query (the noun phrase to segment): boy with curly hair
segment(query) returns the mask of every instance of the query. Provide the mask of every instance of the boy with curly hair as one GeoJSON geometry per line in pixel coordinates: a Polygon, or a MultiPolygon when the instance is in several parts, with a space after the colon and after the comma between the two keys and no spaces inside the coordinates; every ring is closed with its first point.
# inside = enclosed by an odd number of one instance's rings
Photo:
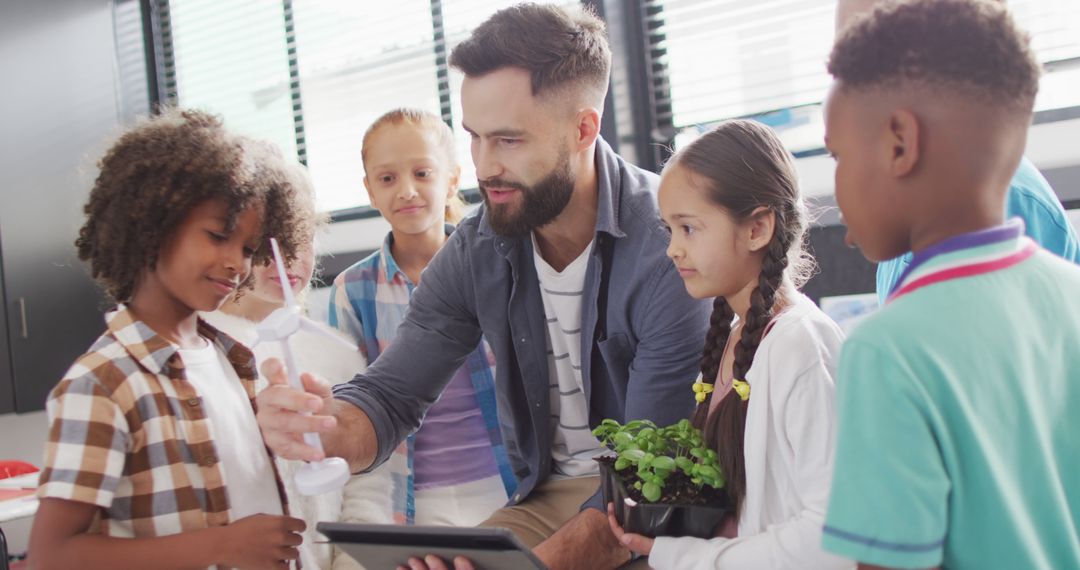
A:
{"type": "Polygon", "coordinates": [[[275,148],[230,134],[215,117],[195,111],[169,111],[128,131],[106,152],[85,210],[87,218],[76,242],[80,259],[89,263],[92,274],[120,306],[106,316],[107,330],[52,391],[47,405],[50,426],[39,492],[41,502],[30,540],[30,559],[37,568],[105,567],[109,568],[280,567],[296,557],[304,522],[290,517],[280,481],[256,424],[253,405],[256,373],[252,352],[199,319],[196,311],[211,311],[244,285],[254,264],[268,260],[267,236],[277,236],[289,260],[312,232],[315,216],[282,155],[275,148]]]}
{"type": "Polygon", "coordinates": [[[854,331],[842,349],[837,385],[839,422],[835,470],[823,541],[826,550],[857,560],[862,568],[1080,568],[1080,543],[1074,522],[1080,519],[1080,457],[1073,419],[1080,411],[1080,268],[1043,250],[1025,236],[1021,220],[1004,221],[1006,191],[1022,155],[1040,75],[1027,35],[1018,29],[1002,3],[983,0],[912,0],[884,4],[846,30],[833,48],[828,68],[836,80],[826,104],[826,145],[837,161],[836,197],[848,226],[848,238],[875,262],[913,250],[913,260],[891,292],[888,304],[854,331]]]}

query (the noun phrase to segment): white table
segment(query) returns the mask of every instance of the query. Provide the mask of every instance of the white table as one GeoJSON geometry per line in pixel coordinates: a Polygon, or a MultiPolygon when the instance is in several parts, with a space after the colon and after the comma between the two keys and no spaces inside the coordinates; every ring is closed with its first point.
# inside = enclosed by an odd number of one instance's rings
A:
{"type": "MultiPolygon", "coordinates": [[[[0,523],[33,516],[36,512],[39,502],[34,495],[1,501],[0,502],[0,523]]],[[[0,489],[36,488],[38,481],[39,473],[32,473],[0,480],[0,489]]]]}

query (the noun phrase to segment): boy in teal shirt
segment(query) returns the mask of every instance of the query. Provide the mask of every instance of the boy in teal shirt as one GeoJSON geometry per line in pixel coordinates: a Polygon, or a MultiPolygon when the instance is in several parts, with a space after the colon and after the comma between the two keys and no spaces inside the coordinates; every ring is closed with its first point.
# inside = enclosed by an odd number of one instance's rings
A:
{"type": "Polygon", "coordinates": [[[826,145],[837,160],[836,197],[848,226],[848,239],[874,262],[914,251],[912,261],[890,293],[888,304],[854,331],[842,351],[837,383],[838,437],[833,483],[823,540],[826,550],[857,560],[862,568],[1080,568],[1080,430],[1073,424],[1080,407],[1080,268],[1042,249],[1024,235],[1023,221],[1004,222],[1006,191],[1021,159],[1040,71],[1025,34],[1017,29],[1002,3],[975,0],[915,0],[884,5],[846,31],[835,45],[828,67],[836,81],[826,104],[826,145]]]}

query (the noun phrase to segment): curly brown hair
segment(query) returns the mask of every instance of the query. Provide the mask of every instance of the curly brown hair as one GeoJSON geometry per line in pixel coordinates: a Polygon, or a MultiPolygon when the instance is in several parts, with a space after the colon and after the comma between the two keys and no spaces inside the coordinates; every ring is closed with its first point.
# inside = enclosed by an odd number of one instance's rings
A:
{"type": "Polygon", "coordinates": [[[86,220],[75,242],[80,259],[89,263],[92,275],[116,302],[129,302],[144,270],[153,269],[162,248],[191,210],[207,200],[221,199],[227,206],[226,231],[232,232],[239,214],[251,206],[262,210],[262,246],[255,252],[253,263],[264,263],[272,256],[265,242],[270,236],[277,238],[287,262],[295,258],[297,249],[311,241],[317,222],[310,186],[299,166],[288,162],[276,146],[229,133],[218,118],[202,111],[167,109],[157,116],[144,121],[122,134],[99,162],[100,171],[84,209],[86,220]]]}
{"type": "Polygon", "coordinates": [[[1002,2],[990,0],[899,0],[880,4],[868,15],[857,20],[842,33],[832,49],[827,70],[846,88],[861,89],[911,87],[939,89],[988,104],[1030,112],[1037,92],[1041,68],[1031,48],[1029,35],[1019,28],[1002,2]]]}

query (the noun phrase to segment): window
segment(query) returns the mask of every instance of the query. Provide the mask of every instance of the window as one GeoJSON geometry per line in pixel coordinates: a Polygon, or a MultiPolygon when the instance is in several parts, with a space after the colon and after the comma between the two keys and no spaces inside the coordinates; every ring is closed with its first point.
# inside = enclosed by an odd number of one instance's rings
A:
{"type": "Polygon", "coordinates": [[[294,0],[298,64],[308,167],[318,195],[320,209],[330,211],[369,204],[362,182],[364,174],[361,158],[362,135],[378,116],[395,107],[414,107],[440,114],[440,106],[430,0],[395,0],[393,9],[371,10],[371,3],[351,0],[294,0]]]}
{"type": "Polygon", "coordinates": [[[229,128],[241,133],[275,142],[287,153],[297,153],[291,101],[289,95],[289,71],[282,5],[231,0],[185,0],[169,2],[165,8],[171,29],[176,91],[172,96],[181,107],[199,108],[222,115],[229,128]]]}
{"type": "MultiPolygon", "coordinates": [[[[457,138],[457,155],[462,168],[462,189],[476,188],[468,136],[461,128],[460,74],[447,72],[446,61],[450,50],[496,10],[512,4],[503,0],[397,0],[379,5],[351,0],[283,0],[279,2],[253,2],[241,0],[157,0],[165,39],[166,69],[175,69],[170,96],[181,106],[205,109],[223,116],[228,127],[243,134],[274,141],[287,153],[295,153],[308,166],[316,191],[319,210],[354,213],[370,204],[362,183],[363,169],[360,153],[363,132],[379,115],[393,108],[407,106],[428,110],[452,122],[457,138]]],[[[577,0],[560,0],[560,5],[576,4],[577,0]]]]}
{"type": "MultiPolygon", "coordinates": [[[[663,70],[656,94],[658,121],[668,120],[678,131],[676,147],[723,119],[752,116],[775,127],[790,150],[798,154],[820,148],[824,129],[820,106],[831,80],[824,67],[834,38],[835,0],[776,0],[752,2],[737,0],[645,0],[649,43],[655,69],[663,70]]],[[[1080,3],[1055,0],[1016,0],[1008,2],[1019,24],[1031,33],[1033,45],[1040,60],[1047,66],[1035,111],[1080,106],[1080,3]]]]}

